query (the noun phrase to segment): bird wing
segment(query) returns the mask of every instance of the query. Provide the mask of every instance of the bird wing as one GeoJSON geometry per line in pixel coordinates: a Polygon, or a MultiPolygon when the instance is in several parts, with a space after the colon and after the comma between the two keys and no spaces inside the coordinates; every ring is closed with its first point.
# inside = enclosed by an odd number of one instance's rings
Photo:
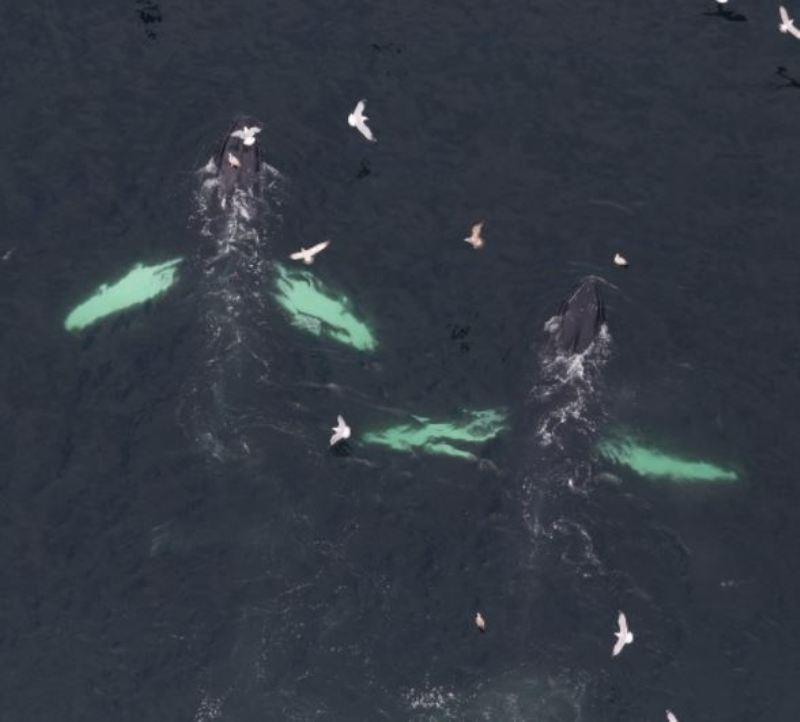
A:
{"type": "Polygon", "coordinates": [[[330,446],[332,446],[344,438],[342,432],[338,430],[334,430],[334,432],[330,439],[330,446]]]}
{"type": "Polygon", "coordinates": [[[308,249],[308,253],[313,256],[319,253],[329,246],[330,241],[326,240],[315,245],[308,249]]]}
{"type": "Polygon", "coordinates": [[[361,98],[358,102],[354,111],[354,115],[359,116],[363,115],[363,110],[364,112],[366,100],[361,98]]]}
{"type": "Polygon", "coordinates": [[[254,126],[249,129],[251,134],[255,135],[261,132],[262,128],[257,126],[254,126]]]}
{"type": "Polygon", "coordinates": [[[779,6],[779,12],[782,23],[787,24],[791,24],[792,21],[785,7],[783,6],[779,6]]]}
{"type": "Polygon", "coordinates": [[[797,38],[800,38],[800,29],[797,28],[793,23],[791,20],[789,26],[788,30],[790,34],[797,38]]]}
{"type": "Polygon", "coordinates": [[[667,710],[666,713],[667,721],[670,722],[678,722],[678,720],[676,716],[669,710],[667,710]]]}
{"type": "Polygon", "coordinates": [[[356,117],[356,127],[362,134],[366,138],[370,141],[375,141],[374,136],[370,128],[366,124],[362,118],[356,117]]]}
{"type": "Polygon", "coordinates": [[[240,139],[244,140],[245,136],[245,134],[243,130],[237,130],[231,133],[231,137],[239,138],[240,139]]]}
{"type": "Polygon", "coordinates": [[[618,622],[620,630],[620,635],[623,639],[627,637],[628,631],[627,620],[625,614],[622,612],[620,612],[618,618],[618,622]]]}
{"type": "Polygon", "coordinates": [[[299,251],[291,254],[290,257],[293,260],[303,260],[307,257],[307,253],[306,249],[302,249],[299,251]]]}
{"type": "Polygon", "coordinates": [[[473,236],[480,235],[481,232],[484,224],[484,220],[473,225],[472,230],[472,232],[473,236]]]}
{"type": "Polygon", "coordinates": [[[612,656],[617,656],[621,652],[625,645],[625,637],[620,635],[617,640],[613,648],[612,652],[612,656]]]}
{"type": "Polygon", "coordinates": [[[342,428],[346,427],[346,423],[342,415],[337,415],[337,426],[338,428],[342,428]]]}

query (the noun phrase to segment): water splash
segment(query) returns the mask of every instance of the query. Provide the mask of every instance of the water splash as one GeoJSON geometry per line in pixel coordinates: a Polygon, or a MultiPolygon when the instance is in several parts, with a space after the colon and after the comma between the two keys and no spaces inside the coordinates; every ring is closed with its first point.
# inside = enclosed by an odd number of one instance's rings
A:
{"type": "Polygon", "coordinates": [[[303,270],[289,269],[279,263],[275,266],[277,274],[275,299],[288,313],[292,324],[301,329],[318,336],[325,336],[362,351],[373,351],[377,346],[377,340],[368,326],[354,315],[348,298],[329,289],[309,271],[303,270]]]}
{"type": "Polygon", "coordinates": [[[183,259],[177,258],[151,267],[138,264],[122,279],[110,286],[104,284],[88,299],[77,306],[70,312],[65,321],[65,329],[69,331],[80,330],[105,317],[142,303],[163,293],[173,285],[176,280],[177,265],[183,259]]]}
{"type": "MultiPolygon", "coordinates": [[[[594,341],[583,352],[568,354],[554,350],[547,345],[540,356],[540,376],[531,392],[532,397],[546,409],[537,423],[536,437],[541,447],[554,446],[559,449],[563,448],[565,430],[581,430],[587,433],[594,432],[595,420],[589,409],[589,403],[595,396],[595,386],[600,373],[611,355],[611,337],[607,326],[603,325],[594,341]]],[[[552,336],[556,329],[557,317],[553,317],[545,325],[545,331],[552,336]]]]}
{"type": "Polygon", "coordinates": [[[397,425],[380,431],[367,432],[361,439],[367,444],[383,445],[397,451],[406,452],[421,451],[425,453],[448,456],[471,460],[476,458],[473,453],[459,447],[454,443],[469,444],[481,443],[491,440],[506,428],[506,412],[496,409],[465,411],[462,420],[435,422],[423,417],[415,417],[415,422],[397,425]]]}
{"type": "Polygon", "coordinates": [[[739,478],[736,472],[705,461],[692,460],[669,454],[663,451],[642,444],[629,435],[618,435],[603,440],[597,445],[597,449],[602,456],[611,462],[627,466],[639,475],[651,478],[664,479],[679,482],[734,482],[739,478]]]}
{"type": "Polygon", "coordinates": [[[283,207],[287,198],[288,182],[277,169],[264,162],[259,165],[257,183],[221,192],[217,163],[213,159],[199,171],[190,223],[208,241],[200,244],[190,262],[197,278],[198,344],[197,362],[184,379],[177,411],[179,421],[185,432],[209,458],[224,462],[250,457],[253,444],[267,423],[268,410],[274,412],[269,403],[268,391],[272,384],[273,340],[270,331],[274,315],[272,300],[264,291],[264,278],[271,268],[271,249],[281,236],[283,207]]]}

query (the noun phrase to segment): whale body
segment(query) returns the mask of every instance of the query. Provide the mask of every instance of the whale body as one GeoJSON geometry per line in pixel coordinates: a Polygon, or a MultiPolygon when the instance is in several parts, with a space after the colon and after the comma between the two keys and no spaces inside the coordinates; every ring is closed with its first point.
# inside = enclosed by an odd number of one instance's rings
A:
{"type": "Polygon", "coordinates": [[[251,195],[258,195],[261,165],[260,152],[260,142],[258,138],[252,144],[248,145],[239,137],[234,135],[234,132],[246,126],[251,127],[256,126],[261,128],[262,124],[254,118],[246,117],[241,117],[234,122],[222,142],[215,160],[217,171],[218,190],[221,198],[227,198],[237,190],[243,191],[251,195]],[[237,160],[239,165],[234,165],[229,160],[231,156],[237,160]]]}
{"type": "Polygon", "coordinates": [[[566,354],[580,354],[589,347],[605,323],[605,308],[600,286],[605,280],[596,276],[588,276],[580,281],[567,299],[563,301],[556,316],[549,320],[546,328],[551,334],[552,342],[558,352],[566,354]]]}

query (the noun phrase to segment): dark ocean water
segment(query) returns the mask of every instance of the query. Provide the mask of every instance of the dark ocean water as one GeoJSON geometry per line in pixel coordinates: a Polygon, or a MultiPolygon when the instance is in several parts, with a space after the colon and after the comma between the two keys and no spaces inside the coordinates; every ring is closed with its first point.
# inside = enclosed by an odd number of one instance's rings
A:
{"type": "Polygon", "coordinates": [[[101,3],[39,1],[5,6],[0,25],[3,162],[0,171],[2,314],[0,494],[0,719],[15,722],[361,720],[588,722],[662,720],[668,707],[684,722],[798,719],[800,658],[797,461],[800,286],[797,187],[800,93],[800,42],[777,32],[777,6],[730,0],[739,23],[715,14],[713,3],[593,2],[346,3],[153,0],[101,3]],[[237,116],[245,112],[263,121],[260,142],[277,180],[254,224],[259,239],[213,273],[205,265],[222,241],[199,207],[197,174],[237,116]],[[575,281],[589,273],[605,276],[610,344],[579,387],[585,403],[555,444],[543,447],[536,428],[557,409],[544,397],[543,326],[575,281]],[[381,343],[371,355],[299,332],[277,309],[269,292],[273,261],[326,236],[334,240],[313,271],[348,294],[381,343]],[[391,422],[397,411],[447,419],[464,407],[508,409],[509,432],[479,449],[480,463],[358,446],[358,431],[391,422]],[[591,452],[594,438],[621,424],[662,445],[739,469],[738,484],[697,486],[650,481],[617,468],[620,484],[594,483],[570,493],[567,479],[610,470],[591,452]],[[118,278],[136,262],[155,263],[184,256],[178,285],[162,298],[73,334],[63,328],[65,314],[101,283],[118,278]],[[326,440],[337,413],[345,413],[355,436],[350,454],[330,453],[326,440]],[[637,640],[615,661],[609,657],[617,609],[626,610],[637,640]],[[379,142],[369,145],[345,123],[361,96],[379,142]],[[460,240],[483,217],[487,248],[476,254],[460,240]],[[627,272],[610,265],[616,250],[629,257],[627,272]],[[480,636],[471,621],[479,608],[489,629],[480,636]]]}

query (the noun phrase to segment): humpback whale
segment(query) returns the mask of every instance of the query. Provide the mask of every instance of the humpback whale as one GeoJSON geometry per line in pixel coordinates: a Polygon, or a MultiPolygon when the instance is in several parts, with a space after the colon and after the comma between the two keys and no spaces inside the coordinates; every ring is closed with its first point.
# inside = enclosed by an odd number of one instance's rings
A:
{"type": "Polygon", "coordinates": [[[260,128],[259,122],[249,118],[240,118],[234,123],[222,144],[216,160],[217,176],[219,183],[219,190],[221,197],[227,197],[237,189],[253,194],[257,193],[258,188],[260,165],[260,148],[258,142],[246,142],[250,138],[242,133],[242,129],[254,126],[260,128]]]}
{"type": "Polygon", "coordinates": [[[219,149],[206,170],[214,176],[213,181],[218,193],[221,206],[225,209],[229,198],[240,192],[252,197],[257,197],[260,191],[261,169],[260,145],[257,141],[256,135],[261,129],[261,124],[253,118],[243,117],[237,119],[230,128],[219,149]]]}
{"type": "Polygon", "coordinates": [[[552,334],[552,341],[557,351],[566,354],[579,354],[586,350],[594,340],[605,322],[605,310],[603,298],[600,291],[600,284],[606,282],[601,277],[589,276],[580,281],[567,299],[563,301],[556,316],[549,320],[545,328],[552,334]]]}

